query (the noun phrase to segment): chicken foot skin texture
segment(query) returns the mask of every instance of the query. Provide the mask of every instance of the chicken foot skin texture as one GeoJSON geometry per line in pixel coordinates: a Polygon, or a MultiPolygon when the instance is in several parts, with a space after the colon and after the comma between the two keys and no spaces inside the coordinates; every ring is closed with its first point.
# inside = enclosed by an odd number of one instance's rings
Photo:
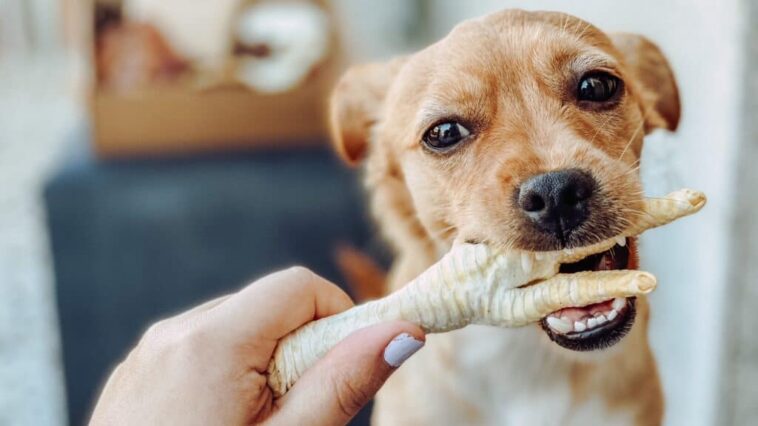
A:
{"type": "Polygon", "coordinates": [[[427,333],[445,332],[476,324],[504,327],[519,327],[538,321],[554,311],[571,306],[584,306],[618,297],[629,297],[650,293],[656,286],[656,278],[647,272],[620,270],[558,274],[561,264],[575,262],[593,254],[608,250],[624,237],[638,235],[646,230],[667,224],[677,219],[698,212],[704,205],[707,198],[700,192],[684,189],[660,198],[645,199],[643,211],[634,225],[617,237],[584,247],[545,252],[531,252],[520,250],[498,252],[484,244],[459,244],[434,265],[401,289],[383,298],[357,306],[342,313],[307,324],[280,341],[268,369],[268,385],[278,397],[283,395],[305,371],[340,341],[356,330],[385,321],[404,320],[418,325],[427,333]]]}

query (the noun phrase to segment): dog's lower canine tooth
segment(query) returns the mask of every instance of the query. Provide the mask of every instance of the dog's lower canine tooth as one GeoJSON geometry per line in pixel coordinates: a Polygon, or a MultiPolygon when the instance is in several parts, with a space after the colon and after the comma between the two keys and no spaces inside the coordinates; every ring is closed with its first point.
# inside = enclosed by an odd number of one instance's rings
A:
{"type": "Polygon", "coordinates": [[[620,311],[626,304],[626,300],[622,298],[615,298],[612,303],[612,308],[617,311],[620,311]]]}
{"type": "MultiPolygon", "coordinates": [[[[384,321],[403,320],[414,322],[427,333],[444,332],[475,324],[516,327],[538,321],[554,311],[573,306],[585,306],[615,298],[624,298],[648,293],[656,287],[655,278],[644,271],[605,271],[558,274],[560,264],[574,262],[590,255],[609,250],[616,242],[614,238],[590,246],[561,251],[543,252],[540,259],[534,258],[526,272],[520,250],[497,252],[482,244],[460,244],[417,278],[396,292],[385,297],[308,324],[281,340],[268,367],[268,384],[276,396],[282,396],[303,373],[342,339],[356,330],[384,321]],[[446,298],[432,297],[444,293],[446,298]]],[[[648,229],[664,225],[678,218],[692,214],[702,208],[706,198],[700,192],[685,190],[670,194],[670,199],[646,199],[644,212],[639,217],[639,221],[622,235],[636,235],[648,229]]],[[[607,319],[613,320],[619,313],[613,310],[607,319]]]]}

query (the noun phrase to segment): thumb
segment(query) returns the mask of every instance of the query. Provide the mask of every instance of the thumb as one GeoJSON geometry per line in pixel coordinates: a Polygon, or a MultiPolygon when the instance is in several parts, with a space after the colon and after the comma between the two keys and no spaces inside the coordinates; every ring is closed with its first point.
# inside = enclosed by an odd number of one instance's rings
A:
{"type": "Polygon", "coordinates": [[[367,403],[371,400],[391,374],[408,358],[421,348],[425,342],[424,332],[415,325],[405,322],[388,322],[356,331],[337,345],[322,359],[302,376],[288,393],[275,402],[279,408],[272,421],[279,424],[344,425],[367,403]]]}

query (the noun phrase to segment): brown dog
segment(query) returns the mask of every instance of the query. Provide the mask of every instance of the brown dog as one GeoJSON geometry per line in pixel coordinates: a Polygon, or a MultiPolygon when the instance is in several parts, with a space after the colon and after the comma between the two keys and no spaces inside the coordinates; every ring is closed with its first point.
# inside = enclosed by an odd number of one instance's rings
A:
{"type": "MultiPolygon", "coordinates": [[[[445,39],[416,54],[387,63],[355,67],[343,77],[332,99],[332,125],[337,148],[349,162],[366,161],[366,182],[371,194],[373,210],[397,256],[390,277],[391,289],[403,285],[433,263],[457,241],[474,241],[539,251],[586,245],[617,234],[639,214],[642,192],[637,168],[644,135],[656,128],[676,129],[679,118],[679,98],[672,72],[659,49],[642,37],[626,34],[607,35],[580,19],[560,13],[509,10],[459,24],[445,39]]],[[[647,339],[647,301],[618,299],[591,306],[572,308],[551,314],[541,325],[514,330],[474,326],[447,334],[430,336],[426,347],[395,374],[378,396],[374,420],[381,425],[498,424],[529,425],[554,424],[660,424],[664,407],[656,367],[647,339]]],[[[566,271],[636,268],[635,242],[631,239],[604,253],[561,268],[566,271]]]]}

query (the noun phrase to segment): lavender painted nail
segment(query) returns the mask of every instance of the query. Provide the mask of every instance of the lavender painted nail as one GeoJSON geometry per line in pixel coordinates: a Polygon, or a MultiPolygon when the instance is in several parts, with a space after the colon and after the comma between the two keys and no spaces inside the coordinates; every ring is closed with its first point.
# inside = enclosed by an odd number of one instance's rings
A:
{"type": "Polygon", "coordinates": [[[416,339],[407,333],[402,333],[394,338],[386,347],[384,353],[384,360],[392,367],[396,368],[403,364],[407,359],[424,346],[424,342],[416,339]]]}

